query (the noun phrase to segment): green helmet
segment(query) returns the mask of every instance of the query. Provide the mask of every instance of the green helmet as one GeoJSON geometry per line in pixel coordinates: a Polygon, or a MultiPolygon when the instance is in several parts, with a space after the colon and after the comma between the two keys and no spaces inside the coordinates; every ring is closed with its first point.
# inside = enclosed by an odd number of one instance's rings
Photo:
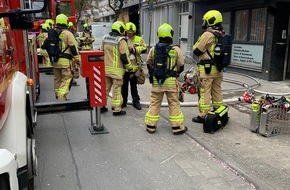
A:
{"type": "Polygon", "coordinates": [[[132,32],[136,33],[136,27],[134,23],[130,22],[126,24],[126,31],[134,31],[132,32]]]}
{"type": "Polygon", "coordinates": [[[170,27],[172,26],[166,23],[165,23],[159,26],[157,34],[158,38],[164,38],[166,37],[173,38],[173,36],[174,32],[172,27],[170,27]]]}
{"type": "Polygon", "coordinates": [[[45,23],[42,25],[42,29],[47,31],[51,28],[49,24],[47,23],[45,23]]]}
{"type": "Polygon", "coordinates": [[[206,12],[203,17],[203,22],[204,20],[203,27],[204,25],[207,26],[213,26],[219,24],[221,24],[223,20],[222,15],[219,11],[215,10],[211,10],[207,12],[206,12]]]}
{"type": "Polygon", "coordinates": [[[54,21],[51,19],[47,19],[45,22],[46,25],[47,23],[50,27],[50,28],[54,25],[54,21]]]}
{"type": "Polygon", "coordinates": [[[59,25],[63,25],[67,26],[68,24],[68,17],[67,16],[63,14],[59,14],[58,16],[57,14],[56,21],[57,26],[59,23],[59,25]]]}
{"type": "Polygon", "coordinates": [[[119,34],[124,35],[126,27],[124,23],[121,21],[117,21],[113,23],[112,26],[112,32],[114,30],[118,32],[119,34]]]}

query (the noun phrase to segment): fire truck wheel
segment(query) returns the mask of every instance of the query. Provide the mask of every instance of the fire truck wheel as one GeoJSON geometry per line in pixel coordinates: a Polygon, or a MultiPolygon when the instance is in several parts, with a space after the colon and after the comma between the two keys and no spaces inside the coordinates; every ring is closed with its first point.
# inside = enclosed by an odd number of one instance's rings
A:
{"type": "Polygon", "coordinates": [[[27,188],[29,190],[34,190],[34,176],[36,176],[36,172],[37,162],[35,148],[36,150],[35,143],[35,139],[33,138],[32,127],[30,123],[28,117],[27,120],[27,166],[29,181],[28,179],[27,188]]]}
{"type": "Polygon", "coordinates": [[[190,87],[189,91],[191,95],[192,94],[195,94],[196,92],[196,88],[194,87],[190,87]]]}

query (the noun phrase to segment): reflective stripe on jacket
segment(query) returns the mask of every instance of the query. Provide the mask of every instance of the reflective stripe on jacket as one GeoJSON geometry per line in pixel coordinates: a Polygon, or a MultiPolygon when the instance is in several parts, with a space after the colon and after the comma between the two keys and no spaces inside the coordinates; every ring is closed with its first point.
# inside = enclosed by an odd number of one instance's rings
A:
{"type": "MultiPolygon", "coordinates": [[[[183,66],[184,64],[184,58],[182,50],[177,46],[173,46],[173,47],[169,52],[170,59],[168,61],[168,68],[171,69],[174,67],[173,72],[174,71],[179,71],[180,66],[183,66]],[[176,65],[174,68],[175,63],[176,65]]],[[[177,82],[176,77],[168,77],[161,86],[159,85],[158,84],[156,78],[154,77],[153,79],[152,90],[157,91],[161,90],[162,91],[169,91],[176,92],[177,84],[178,86],[177,82]]],[[[148,55],[147,60],[147,64],[149,64],[151,68],[154,68],[154,57],[155,47],[152,47],[149,52],[148,55]]]]}
{"type": "MultiPolygon", "coordinates": [[[[67,54],[72,57],[75,61],[79,61],[79,55],[72,55],[71,51],[70,50],[70,46],[75,46],[77,53],[78,51],[78,47],[77,42],[74,36],[69,30],[65,29],[64,28],[59,36],[59,37],[61,40],[61,48],[63,53],[67,54]]],[[[63,58],[59,58],[59,60],[54,65],[55,68],[65,68],[70,67],[72,63],[72,59],[63,58]]]]}
{"type": "Polygon", "coordinates": [[[133,48],[134,47],[136,51],[135,55],[133,54],[134,59],[131,59],[131,55],[130,57],[134,72],[138,70],[139,65],[141,61],[141,53],[146,52],[147,46],[145,42],[142,37],[134,35],[132,38],[127,38],[128,40],[128,44],[129,48],[133,48]]]}
{"type": "MultiPolygon", "coordinates": [[[[211,60],[211,59],[207,52],[208,51],[211,55],[213,57],[214,57],[214,53],[215,43],[214,44],[215,37],[213,33],[209,31],[205,31],[198,39],[198,40],[193,46],[193,50],[198,49],[202,52],[203,52],[203,54],[199,56],[199,62],[203,60],[211,60]]],[[[198,66],[200,73],[201,77],[207,77],[207,75],[217,75],[219,72],[216,66],[214,65],[213,64],[211,70],[210,74],[206,74],[205,71],[204,65],[200,65],[198,66]]]]}
{"type": "Polygon", "coordinates": [[[119,36],[117,36],[105,35],[102,42],[102,46],[101,48],[104,52],[104,56],[105,68],[106,76],[109,77],[117,79],[122,79],[123,76],[125,72],[125,68],[132,68],[132,65],[129,58],[129,51],[127,43],[124,39],[126,38],[119,36]],[[121,54],[126,54],[126,57],[128,61],[128,65],[123,65],[123,64],[120,57],[121,54]]]}

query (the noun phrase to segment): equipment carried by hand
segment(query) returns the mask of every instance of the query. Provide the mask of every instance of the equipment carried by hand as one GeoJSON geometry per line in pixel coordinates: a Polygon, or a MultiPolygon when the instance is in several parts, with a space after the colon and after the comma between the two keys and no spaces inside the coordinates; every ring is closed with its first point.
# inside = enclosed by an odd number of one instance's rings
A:
{"type": "Polygon", "coordinates": [[[135,76],[137,77],[137,84],[141,85],[145,83],[145,76],[146,78],[144,70],[141,68],[141,65],[138,70],[135,72],[135,76]]]}
{"type": "Polygon", "coordinates": [[[79,64],[75,63],[72,63],[71,68],[72,75],[74,79],[78,79],[80,76],[80,71],[79,64]]]}
{"type": "Polygon", "coordinates": [[[217,131],[227,125],[229,119],[228,114],[229,109],[228,106],[224,105],[221,105],[217,110],[208,112],[208,113],[205,117],[205,119],[203,125],[203,129],[204,133],[209,133],[213,134],[217,131]]]}
{"type": "Polygon", "coordinates": [[[177,79],[178,89],[177,88],[178,95],[178,99],[180,102],[184,102],[184,92],[181,85],[178,81],[177,79]]]}

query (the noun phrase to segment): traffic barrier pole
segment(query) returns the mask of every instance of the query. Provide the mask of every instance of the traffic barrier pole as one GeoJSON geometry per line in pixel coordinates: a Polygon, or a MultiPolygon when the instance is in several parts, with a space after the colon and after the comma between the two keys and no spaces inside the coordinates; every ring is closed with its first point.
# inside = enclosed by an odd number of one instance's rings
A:
{"type": "Polygon", "coordinates": [[[101,121],[101,116],[100,107],[106,106],[107,102],[106,97],[105,71],[104,60],[104,52],[99,50],[91,50],[89,51],[80,51],[81,59],[81,75],[86,78],[86,83],[88,99],[90,100],[90,106],[93,110],[90,110],[91,124],[90,131],[92,135],[99,134],[105,134],[109,133],[107,129],[104,126],[101,121]]]}

